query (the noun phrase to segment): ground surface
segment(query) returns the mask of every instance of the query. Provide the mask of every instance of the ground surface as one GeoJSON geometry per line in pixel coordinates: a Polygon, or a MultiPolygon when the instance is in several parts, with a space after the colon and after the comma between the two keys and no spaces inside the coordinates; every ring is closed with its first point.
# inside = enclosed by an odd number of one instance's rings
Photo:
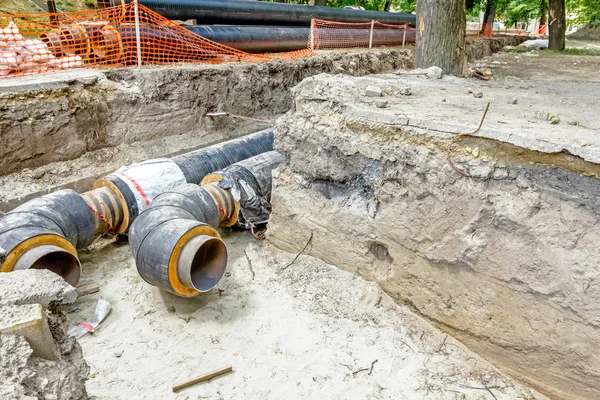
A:
{"type": "Polygon", "coordinates": [[[314,234],[308,253],[376,282],[400,304],[406,304],[492,361],[558,399],[598,399],[600,370],[595,350],[600,342],[600,272],[596,248],[590,244],[600,240],[599,219],[600,138],[599,57],[542,53],[497,54],[478,63],[494,69],[492,81],[451,77],[429,79],[410,70],[400,76],[389,74],[357,77],[321,75],[307,79],[294,89],[296,108],[278,121],[275,147],[290,160],[274,181],[273,211],[268,238],[290,252],[299,251],[309,234],[314,234]],[[382,97],[368,97],[368,86],[380,87],[382,97]],[[543,59],[534,69],[532,59],[543,59]]]}
{"type": "Polygon", "coordinates": [[[437,331],[409,311],[398,306],[374,284],[307,256],[301,256],[291,267],[285,268],[296,255],[277,250],[245,233],[236,233],[225,238],[230,254],[229,270],[218,289],[193,299],[183,299],[161,292],[142,281],[135,269],[128,245],[102,241],[88,254],[83,256],[83,284],[96,283],[101,285],[100,293],[80,298],[68,314],[72,321],[89,320],[99,298],[107,299],[114,307],[107,319],[94,335],[85,336],[80,341],[91,370],[88,392],[97,398],[258,399],[333,398],[350,399],[531,399],[543,397],[522,388],[451,338],[437,331]],[[171,386],[227,364],[233,365],[233,373],[172,395],[171,386]]]}

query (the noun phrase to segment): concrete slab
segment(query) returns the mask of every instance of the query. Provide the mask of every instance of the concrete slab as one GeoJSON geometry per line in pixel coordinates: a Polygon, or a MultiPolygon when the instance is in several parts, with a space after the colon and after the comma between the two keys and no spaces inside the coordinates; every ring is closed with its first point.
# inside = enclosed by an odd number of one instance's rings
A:
{"type": "Polygon", "coordinates": [[[58,275],[48,270],[43,270],[32,269],[28,270],[23,270],[6,273],[0,273],[0,306],[32,304],[40,304],[47,308],[52,302],[56,302],[60,304],[67,304],[72,303],[77,299],[77,294],[76,290],[58,275]]]}
{"type": "Polygon", "coordinates": [[[71,69],[73,70],[55,72],[41,75],[22,76],[11,78],[0,79],[0,93],[9,93],[32,92],[59,89],[67,87],[72,84],[79,83],[87,85],[96,83],[107,78],[102,71],[86,69],[71,69]]]}

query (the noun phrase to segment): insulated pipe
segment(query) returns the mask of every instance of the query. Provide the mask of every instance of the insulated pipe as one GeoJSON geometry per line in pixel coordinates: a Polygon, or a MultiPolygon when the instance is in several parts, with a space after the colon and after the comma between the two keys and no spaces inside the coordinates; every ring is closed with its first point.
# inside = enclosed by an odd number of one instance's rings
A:
{"type": "Polygon", "coordinates": [[[206,189],[192,184],[186,184],[156,197],[149,207],[136,219],[129,232],[129,239],[138,271],[143,279],[150,284],[161,288],[183,297],[190,297],[213,288],[223,276],[227,265],[227,251],[216,229],[221,219],[220,205],[206,189]]]}
{"type": "MultiPolygon", "coordinates": [[[[416,16],[412,14],[405,14],[386,12],[355,10],[330,7],[312,6],[252,1],[202,0],[138,0],[138,2],[169,19],[176,20],[196,19],[199,24],[208,24],[273,25],[290,25],[309,26],[313,18],[331,21],[352,23],[377,21],[387,24],[409,24],[414,26],[416,22],[416,16]]],[[[126,0],[127,4],[132,0],[126,0]]]]}
{"type": "MultiPolygon", "coordinates": [[[[76,250],[89,246],[95,238],[109,231],[118,233],[125,232],[144,204],[140,203],[140,191],[149,204],[152,199],[164,191],[185,183],[188,176],[199,183],[206,173],[221,168],[241,159],[272,149],[273,143],[272,130],[266,130],[179,156],[172,160],[160,159],[137,164],[122,169],[96,182],[96,188],[81,195],[71,190],[61,190],[32,200],[0,217],[0,249],[4,250],[0,261],[0,272],[9,272],[16,269],[49,269],[59,274],[69,283],[74,286],[78,283],[81,272],[76,250]],[[139,175],[141,170],[148,172],[150,176],[139,175]],[[207,156],[215,159],[205,160],[207,156]]],[[[213,187],[209,188],[216,198],[217,210],[223,214],[217,218],[215,224],[234,224],[237,220],[239,205],[227,191],[213,187]]],[[[215,241],[204,241],[201,245],[197,242],[193,245],[203,249],[215,247],[215,241]]]]}
{"type": "Polygon", "coordinates": [[[205,175],[239,161],[273,149],[273,128],[262,131],[177,156],[170,159],[158,159],[136,164],[121,169],[95,183],[95,188],[107,187],[117,194],[123,211],[123,216],[120,223],[114,227],[113,231],[117,233],[125,233],[136,218],[150,203],[159,194],[186,183],[199,184],[205,175]]]}
{"type": "MultiPolygon", "coordinates": [[[[142,278],[150,284],[161,288],[183,297],[190,297],[211,289],[221,280],[227,265],[227,250],[215,229],[219,226],[231,226],[236,222],[240,211],[240,203],[234,197],[234,186],[225,188],[214,182],[209,182],[201,186],[186,184],[157,196],[147,209],[141,213],[132,225],[129,234],[129,239],[138,271],[142,278]]],[[[250,185],[250,191],[257,193],[270,192],[271,182],[271,171],[285,160],[284,156],[276,152],[272,151],[237,163],[214,175],[214,181],[217,177],[233,182],[237,189],[250,185]]],[[[247,197],[240,197],[244,202],[247,197]]]]}
{"type": "Polygon", "coordinates": [[[258,225],[267,223],[270,217],[271,209],[270,202],[272,182],[272,171],[285,161],[285,156],[275,151],[270,151],[231,165],[220,171],[207,175],[202,182],[203,187],[215,185],[232,193],[236,202],[239,203],[239,214],[236,221],[239,225],[251,229],[258,225]]]}
{"type": "Polygon", "coordinates": [[[17,269],[50,269],[60,274],[69,283],[74,286],[78,283],[80,275],[80,264],[77,258],[76,248],[82,248],[88,246],[94,240],[96,227],[93,216],[90,212],[86,203],[82,197],[73,190],[61,190],[30,201],[22,205],[0,218],[0,247],[6,250],[7,256],[0,268],[1,272],[7,272],[17,269]]]}
{"type": "MultiPolygon", "coordinates": [[[[236,49],[251,53],[277,52],[307,49],[310,29],[303,27],[275,27],[253,26],[188,26],[187,29],[207,39],[236,49]]],[[[369,39],[370,29],[357,29],[335,28],[323,28],[316,39],[325,47],[329,44],[339,46],[340,43],[346,43],[348,47],[353,47],[352,43],[357,43],[357,46],[364,46],[364,41],[369,39]]],[[[406,29],[406,36],[404,36],[404,29],[396,28],[374,28],[372,46],[397,46],[403,43],[415,43],[415,31],[411,29],[406,29]]]]}
{"type": "Polygon", "coordinates": [[[185,28],[192,32],[212,41],[246,52],[253,53],[277,52],[298,50],[307,48],[308,38],[310,29],[306,27],[276,27],[254,26],[186,26],[185,28]]]}

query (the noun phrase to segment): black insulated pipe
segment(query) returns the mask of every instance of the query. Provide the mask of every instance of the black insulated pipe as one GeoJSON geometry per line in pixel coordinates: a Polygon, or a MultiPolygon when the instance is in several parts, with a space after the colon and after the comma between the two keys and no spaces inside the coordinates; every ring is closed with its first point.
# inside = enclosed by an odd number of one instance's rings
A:
{"type": "Polygon", "coordinates": [[[157,196],[147,209],[136,220],[129,231],[129,238],[138,271],[142,278],[150,284],[161,288],[183,297],[190,297],[212,289],[221,279],[227,266],[227,250],[215,228],[219,226],[230,226],[237,221],[238,213],[243,216],[264,213],[267,207],[267,221],[270,208],[263,196],[270,195],[272,170],[285,161],[285,157],[274,150],[237,163],[209,176],[213,178],[201,186],[186,184],[157,196]],[[239,203],[234,196],[235,191],[240,194],[239,203]]]}
{"type": "MultiPolygon", "coordinates": [[[[386,12],[357,10],[329,7],[298,5],[253,1],[203,0],[139,0],[139,3],[171,20],[184,20],[195,19],[198,24],[259,25],[284,25],[309,26],[313,18],[331,21],[352,23],[378,21],[382,23],[399,25],[404,24],[415,26],[416,16],[412,14],[405,14],[386,12]]],[[[127,4],[132,0],[126,0],[127,4]]]]}
{"type": "Polygon", "coordinates": [[[272,171],[286,160],[285,156],[275,151],[270,151],[231,165],[220,171],[208,175],[203,179],[202,186],[217,183],[219,188],[235,193],[235,200],[240,204],[239,211],[238,225],[244,226],[249,229],[268,222],[271,211],[270,201],[272,185],[272,171]]]}
{"type": "Polygon", "coordinates": [[[215,228],[219,225],[220,212],[217,204],[209,192],[203,188],[193,184],[186,184],[174,190],[159,195],[132,225],[129,234],[129,240],[138,272],[145,281],[182,297],[190,297],[213,288],[223,276],[227,265],[227,250],[215,228]]]}
{"type": "MultiPolygon", "coordinates": [[[[170,158],[175,163],[185,178],[185,182],[199,184],[206,175],[239,161],[273,149],[273,128],[257,132],[244,136],[170,158]]],[[[128,185],[120,175],[112,174],[96,182],[95,188],[108,187],[119,196],[124,214],[120,225],[114,230],[119,233],[125,233],[140,213],[141,206],[133,191],[144,191],[138,184],[128,185]]]]}
{"type": "Polygon", "coordinates": [[[7,255],[1,267],[1,272],[8,272],[18,269],[49,269],[60,275],[69,283],[74,286],[78,283],[81,274],[80,265],[77,255],[76,248],[83,248],[89,246],[94,240],[96,227],[93,215],[90,211],[86,202],[79,194],[72,190],[62,190],[32,200],[18,207],[0,218],[0,247],[5,249],[7,255]]]}
{"type": "Polygon", "coordinates": [[[212,41],[243,51],[250,53],[257,53],[291,51],[298,50],[307,48],[310,28],[304,27],[276,27],[254,26],[186,26],[186,28],[192,32],[212,41]]]}
{"type": "Polygon", "coordinates": [[[265,152],[273,150],[273,128],[269,128],[246,136],[173,157],[172,159],[179,167],[182,171],[188,183],[200,184],[203,178],[212,172],[219,170],[239,161],[252,157],[265,152]]]}
{"type": "MultiPolygon", "coordinates": [[[[240,50],[251,53],[256,53],[290,51],[306,49],[308,44],[310,29],[303,27],[275,27],[253,26],[188,26],[187,29],[212,41],[240,50]]],[[[338,47],[340,43],[346,43],[348,48],[353,47],[353,43],[360,47],[364,47],[370,36],[370,29],[338,28],[321,28],[317,33],[316,41],[317,47],[327,48],[338,47]]],[[[415,31],[411,29],[405,29],[376,27],[373,31],[372,45],[376,47],[383,46],[398,46],[404,43],[409,44],[415,42],[415,31]]]]}

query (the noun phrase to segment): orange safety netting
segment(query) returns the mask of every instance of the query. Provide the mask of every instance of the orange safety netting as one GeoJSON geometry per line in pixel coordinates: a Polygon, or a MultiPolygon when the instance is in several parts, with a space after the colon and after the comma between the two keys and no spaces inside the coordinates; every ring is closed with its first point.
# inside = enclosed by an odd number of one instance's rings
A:
{"type": "Polygon", "coordinates": [[[216,43],[197,35],[143,6],[138,4],[139,42],[139,54],[136,32],[136,21],[135,2],[126,5],[102,9],[53,14],[0,14],[0,77],[7,77],[83,67],[106,68],[143,64],[171,64],[191,62],[219,63],[232,61],[243,62],[262,62],[277,59],[288,60],[310,55],[309,50],[274,54],[250,54],[216,43]]]}
{"type": "Polygon", "coordinates": [[[407,25],[395,25],[385,24],[375,21],[364,23],[346,23],[314,19],[312,19],[308,47],[312,50],[364,47],[369,48],[379,46],[403,46],[408,43],[414,43],[415,39],[414,29],[407,25]]]}

